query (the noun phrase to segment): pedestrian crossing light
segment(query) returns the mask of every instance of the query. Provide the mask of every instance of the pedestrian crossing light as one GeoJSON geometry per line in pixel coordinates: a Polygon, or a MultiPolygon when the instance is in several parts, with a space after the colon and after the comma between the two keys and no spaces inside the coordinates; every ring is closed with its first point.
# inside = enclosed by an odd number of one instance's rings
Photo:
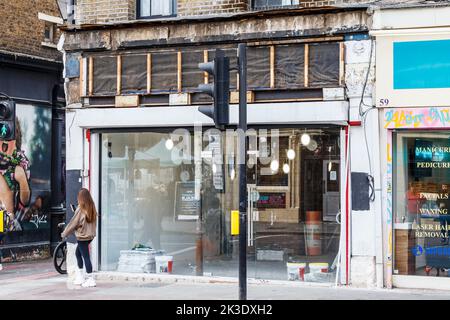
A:
{"type": "Polygon", "coordinates": [[[213,119],[217,129],[224,129],[225,126],[229,124],[229,91],[230,87],[229,82],[229,58],[225,56],[223,50],[217,49],[215,53],[215,57],[213,61],[205,63],[201,63],[198,65],[201,70],[213,76],[213,83],[201,84],[197,87],[200,91],[211,96],[213,99],[213,104],[208,106],[200,106],[198,110],[202,113],[213,119]]]}
{"type": "Polygon", "coordinates": [[[4,100],[0,102],[0,139],[6,141],[15,140],[15,110],[16,106],[14,101],[10,100],[4,100]]]}

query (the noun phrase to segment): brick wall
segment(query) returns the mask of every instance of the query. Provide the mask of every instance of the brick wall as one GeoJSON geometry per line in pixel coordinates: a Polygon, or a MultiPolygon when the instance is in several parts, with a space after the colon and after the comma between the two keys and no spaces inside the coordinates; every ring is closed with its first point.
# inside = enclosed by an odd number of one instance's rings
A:
{"type": "Polygon", "coordinates": [[[250,7],[250,0],[178,0],[177,11],[178,16],[187,16],[206,15],[223,14],[240,12],[247,11],[250,7]]]}
{"type": "Polygon", "coordinates": [[[99,24],[115,22],[121,22],[136,19],[136,0],[78,0],[75,12],[75,20],[77,24],[99,24]]]}
{"type": "MultiPolygon", "coordinates": [[[[59,60],[61,55],[56,49],[46,47],[41,44],[44,40],[44,34],[45,22],[37,18],[39,12],[58,17],[60,16],[58,8],[55,0],[0,0],[0,12],[2,13],[0,21],[0,50],[36,56],[55,60],[59,60]]],[[[59,32],[56,32],[55,39],[59,39],[59,32]]]]}

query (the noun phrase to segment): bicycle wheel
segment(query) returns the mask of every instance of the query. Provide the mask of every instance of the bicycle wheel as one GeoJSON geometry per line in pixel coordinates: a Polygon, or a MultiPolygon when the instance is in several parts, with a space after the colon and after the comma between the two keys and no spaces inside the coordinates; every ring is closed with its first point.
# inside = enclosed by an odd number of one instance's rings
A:
{"type": "Polygon", "coordinates": [[[66,241],[63,241],[59,243],[55,249],[53,257],[53,260],[54,266],[57,272],[61,274],[67,274],[66,258],[66,254],[67,248],[66,241]]]}

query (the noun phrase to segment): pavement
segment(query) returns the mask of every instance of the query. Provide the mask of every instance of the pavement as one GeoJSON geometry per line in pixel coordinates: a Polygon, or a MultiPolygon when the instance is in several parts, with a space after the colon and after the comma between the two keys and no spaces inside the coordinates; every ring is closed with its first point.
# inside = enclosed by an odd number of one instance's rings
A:
{"type": "MultiPolygon", "coordinates": [[[[226,282],[210,280],[201,282],[183,281],[173,281],[176,277],[170,277],[171,281],[166,281],[164,277],[148,281],[143,277],[108,277],[99,275],[96,288],[82,288],[68,283],[67,276],[58,274],[53,268],[51,260],[44,261],[3,264],[3,269],[0,273],[0,300],[238,300],[238,287],[237,282],[231,281],[226,282]]],[[[347,287],[339,287],[319,285],[305,285],[288,281],[270,282],[258,281],[260,282],[250,282],[248,286],[248,300],[395,300],[450,300],[450,291],[398,289],[363,289],[347,287]]]]}

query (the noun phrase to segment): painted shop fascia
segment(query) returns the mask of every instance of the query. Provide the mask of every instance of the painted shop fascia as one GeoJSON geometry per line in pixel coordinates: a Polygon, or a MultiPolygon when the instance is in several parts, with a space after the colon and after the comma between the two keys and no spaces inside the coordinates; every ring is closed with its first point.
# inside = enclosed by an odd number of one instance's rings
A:
{"type": "Polygon", "coordinates": [[[381,129],[380,144],[382,161],[383,197],[383,234],[385,285],[391,287],[450,289],[450,284],[446,270],[448,235],[446,231],[448,206],[447,197],[448,170],[447,151],[450,122],[450,84],[446,79],[448,59],[440,55],[450,43],[450,21],[448,4],[435,7],[407,8],[379,8],[374,11],[374,30],[370,33],[377,38],[377,75],[376,102],[379,112],[381,129]]]}

